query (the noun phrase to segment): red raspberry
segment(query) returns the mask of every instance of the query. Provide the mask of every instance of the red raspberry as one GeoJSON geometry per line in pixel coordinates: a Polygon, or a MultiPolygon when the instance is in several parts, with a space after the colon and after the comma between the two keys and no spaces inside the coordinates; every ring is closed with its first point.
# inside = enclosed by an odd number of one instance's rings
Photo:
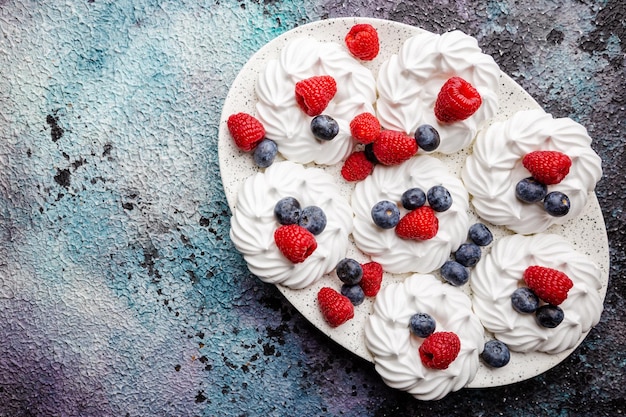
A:
{"type": "Polygon", "coordinates": [[[378,34],[375,28],[369,24],[356,24],[349,31],[345,38],[345,42],[348,49],[353,56],[362,60],[373,60],[378,54],[380,48],[378,34]]]}
{"type": "Polygon", "coordinates": [[[541,299],[547,303],[554,305],[560,305],[567,297],[567,293],[573,286],[572,280],[564,273],[555,269],[534,265],[528,267],[524,272],[523,276],[524,280],[530,289],[541,299]]]}
{"type": "Polygon", "coordinates": [[[274,233],[274,239],[278,248],[285,257],[294,263],[298,263],[302,262],[312,254],[317,247],[317,243],[313,234],[303,227],[296,224],[279,226],[274,233]]]}
{"type": "Polygon", "coordinates": [[[435,114],[438,120],[442,122],[452,122],[464,120],[468,118],[477,111],[482,103],[481,97],[477,90],[469,83],[460,77],[452,77],[445,82],[439,93],[435,105],[435,114]]]}
{"type": "Polygon", "coordinates": [[[383,267],[378,263],[373,261],[361,265],[363,272],[362,278],[359,284],[363,290],[365,296],[371,297],[376,296],[381,287],[383,276],[383,267]]]}
{"type": "Polygon", "coordinates": [[[236,146],[241,150],[245,152],[248,152],[254,149],[257,145],[265,136],[265,131],[264,127],[258,119],[251,115],[246,113],[237,113],[230,116],[227,121],[227,126],[236,146]]]}
{"type": "Polygon", "coordinates": [[[324,318],[331,327],[337,327],[354,317],[354,307],[350,299],[329,287],[322,287],[317,295],[318,302],[322,314],[324,318]]]}
{"type": "Polygon", "coordinates": [[[416,154],[418,149],[417,144],[414,138],[400,131],[384,130],[380,132],[379,139],[375,141],[372,146],[372,150],[376,158],[381,164],[388,165],[397,165],[409,159],[416,154]]]}
{"type": "Polygon", "coordinates": [[[438,233],[438,219],[435,214],[435,211],[429,206],[422,206],[409,212],[401,218],[395,229],[396,235],[403,239],[416,240],[427,240],[432,238],[438,233]]]}
{"type": "Polygon", "coordinates": [[[367,159],[364,151],[357,151],[348,156],[341,170],[341,174],[346,181],[360,181],[366,178],[372,171],[375,165],[367,159]]]}
{"type": "Polygon", "coordinates": [[[569,172],[572,162],[570,158],[563,153],[556,151],[533,151],[524,156],[522,162],[523,166],[527,169],[536,180],[546,185],[557,184],[561,182],[569,172]]]}
{"type": "Polygon", "coordinates": [[[371,113],[366,112],[358,115],[350,122],[350,131],[355,140],[361,143],[366,144],[374,142],[379,138],[381,127],[379,120],[371,113]]]}
{"type": "Polygon", "coordinates": [[[419,348],[419,352],[423,365],[429,368],[442,370],[447,368],[456,358],[460,351],[461,343],[459,338],[454,332],[435,332],[427,337],[419,348]]]}
{"type": "Polygon", "coordinates": [[[336,82],[332,76],[325,75],[315,76],[297,82],[295,86],[295,95],[297,103],[302,110],[308,115],[313,117],[321,114],[335,95],[337,91],[337,87],[336,82]]]}

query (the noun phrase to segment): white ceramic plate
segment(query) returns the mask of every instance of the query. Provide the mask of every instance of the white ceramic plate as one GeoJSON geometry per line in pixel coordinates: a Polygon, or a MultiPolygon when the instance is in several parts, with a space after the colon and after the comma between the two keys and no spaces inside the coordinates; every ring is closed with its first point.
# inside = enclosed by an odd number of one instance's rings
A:
{"type": "MultiPolygon", "coordinates": [[[[302,36],[312,36],[321,41],[333,41],[342,44],[345,35],[355,23],[369,23],[376,27],[380,38],[381,50],[377,58],[364,64],[377,76],[379,66],[393,54],[397,54],[405,39],[424,31],[415,27],[386,20],[362,18],[338,18],[310,23],[291,30],[268,43],[252,56],[237,76],[225,100],[219,128],[219,159],[221,175],[227,199],[231,210],[235,207],[238,191],[245,179],[259,171],[253,162],[251,155],[243,153],[235,147],[226,127],[226,121],[229,115],[239,112],[255,113],[256,96],[255,89],[256,79],[269,60],[277,58],[281,50],[290,39],[302,36]]],[[[373,299],[369,298],[362,304],[355,308],[355,318],[335,329],[327,325],[319,311],[316,299],[317,292],[323,286],[329,286],[339,289],[340,283],[336,277],[326,276],[304,290],[292,290],[282,286],[277,286],[284,296],[310,321],[333,340],[355,354],[369,361],[374,359],[364,344],[364,324],[373,307],[373,299]]],[[[595,194],[590,197],[586,208],[579,218],[564,225],[551,227],[548,232],[559,234],[568,239],[578,251],[587,254],[602,269],[602,299],[604,299],[608,282],[609,259],[608,242],[603,217],[595,194]]],[[[510,363],[505,367],[494,370],[481,364],[476,376],[468,388],[490,387],[511,384],[539,375],[564,360],[574,349],[554,355],[539,353],[524,354],[513,352],[510,363]]],[[[535,100],[507,75],[502,72],[499,96],[500,108],[495,120],[506,119],[517,111],[539,107],[535,100]]],[[[467,155],[467,150],[449,156],[434,154],[447,164],[451,172],[458,176],[467,155]]],[[[342,193],[348,199],[355,185],[346,182],[340,175],[340,166],[321,167],[335,177],[342,193]]],[[[361,261],[370,260],[351,243],[348,256],[361,261]]],[[[495,239],[511,233],[504,228],[489,225],[495,239]]],[[[404,279],[407,275],[397,275],[385,273],[383,285],[404,279]]],[[[479,220],[474,212],[470,224],[479,220]]],[[[463,289],[469,293],[469,284],[463,289]]]]}

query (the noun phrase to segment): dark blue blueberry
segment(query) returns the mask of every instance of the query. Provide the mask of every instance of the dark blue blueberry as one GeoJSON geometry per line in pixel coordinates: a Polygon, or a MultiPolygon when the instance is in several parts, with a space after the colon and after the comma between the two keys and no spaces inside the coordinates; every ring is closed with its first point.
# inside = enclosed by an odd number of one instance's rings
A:
{"type": "Polygon", "coordinates": [[[382,228],[386,229],[390,229],[396,226],[400,219],[400,213],[399,209],[395,203],[387,200],[382,200],[374,205],[371,210],[371,215],[373,220],[376,225],[382,228]]]}
{"type": "Polygon", "coordinates": [[[343,284],[340,291],[342,295],[346,296],[351,302],[355,307],[363,303],[365,297],[364,292],[360,285],[356,284],[353,285],[349,284],[343,284]]]}
{"type": "Polygon", "coordinates": [[[285,197],[277,202],[274,208],[274,214],[278,222],[283,225],[297,224],[299,220],[301,211],[300,204],[296,198],[292,197],[285,197]]]}
{"type": "Polygon", "coordinates": [[[570,201],[567,195],[558,191],[554,191],[547,194],[544,199],[544,208],[549,215],[556,217],[560,217],[565,216],[569,212],[570,206],[570,201]]]}
{"type": "Polygon", "coordinates": [[[564,319],[564,312],[560,307],[548,304],[546,304],[538,308],[535,313],[537,322],[540,326],[548,328],[554,328],[558,326],[564,319]]]}
{"type": "Polygon", "coordinates": [[[425,124],[418,127],[416,131],[414,136],[419,148],[425,151],[429,152],[433,151],[439,147],[440,141],[440,136],[437,130],[433,126],[425,124]]]}
{"type": "Polygon", "coordinates": [[[371,162],[373,164],[378,164],[379,162],[376,156],[373,151],[373,143],[369,143],[365,145],[364,150],[365,155],[367,160],[371,162]]]}
{"type": "Polygon", "coordinates": [[[455,260],[462,265],[466,267],[472,267],[477,264],[481,257],[481,250],[479,246],[474,243],[469,242],[461,244],[455,253],[455,260]]]}
{"type": "Polygon", "coordinates": [[[481,357],[486,364],[494,368],[499,368],[504,366],[508,364],[510,360],[510,352],[506,344],[500,341],[496,340],[491,340],[485,343],[483,351],[481,357]]]}
{"type": "Polygon", "coordinates": [[[265,138],[257,145],[253,153],[253,158],[256,165],[262,168],[266,168],[273,164],[278,151],[277,144],[273,140],[265,138]]]}
{"type": "Polygon", "coordinates": [[[538,296],[530,288],[524,287],[520,287],[513,292],[511,296],[512,305],[515,310],[521,313],[525,313],[526,314],[535,312],[538,309],[540,300],[538,296]]]}
{"type": "Polygon", "coordinates": [[[316,206],[308,206],[301,210],[299,219],[298,224],[306,229],[314,235],[320,234],[325,228],[327,224],[327,220],[326,216],[324,212],[320,207],[316,206]]]}
{"type": "Polygon", "coordinates": [[[493,240],[493,236],[491,232],[487,226],[481,223],[474,223],[469,229],[468,237],[476,244],[480,246],[486,246],[490,244],[493,240]]]}
{"type": "Polygon", "coordinates": [[[402,194],[401,198],[401,202],[403,207],[408,210],[413,210],[418,208],[422,206],[426,203],[426,195],[422,189],[418,188],[412,188],[407,190],[402,194]]]}
{"type": "Polygon", "coordinates": [[[339,132],[339,126],[337,122],[331,117],[327,115],[319,115],[314,117],[311,121],[311,130],[313,134],[316,138],[321,140],[328,141],[332,140],[339,132]]]}
{"type": "Polygon", "coordinates": [[[547,192],[547,186],[539,182],[532,177],[528,177],[521,180],[517,183],[515,191],[516,193],[516,197],[520,200],[527,203],[533,203],[541,201],[546,196],[547,192]]]}
{"type": "Polygon", "coordinates": [[[452,285],[456,286],[460,286],[465,284],[469,279],[469,273],[468,269],[459,263],[455,261],[446,261],[443,265],[440,270],[441,275],[446,281],[452,285]]]}
{"type": "Polygon", "coordinates": [[[360,263],[353,259],[349,258],[344,258],[337,264],[336,269],[336,273],[338,277],[342,282],[346,284],[353,285],[357,284],[362,280],[363,271],[360,263]]]}
{"type": "Polygon", "coordinates": [[[427,199],[430,206],[434,211],[438,212],[442,212],[447,210],[451,207],[452,203],[452,198],[448,190],[444,187],[440,185],[437,185],[430,188],[427,193],[427,199]]]}
{"type": "Polygon", "coordinates": [[[410,332],[416,336],[422,338],[426,338],[435,331],[436,323],[433,317],[426,313],[417,313],[412,315],[409,322],[409,326],[410,332]]]}

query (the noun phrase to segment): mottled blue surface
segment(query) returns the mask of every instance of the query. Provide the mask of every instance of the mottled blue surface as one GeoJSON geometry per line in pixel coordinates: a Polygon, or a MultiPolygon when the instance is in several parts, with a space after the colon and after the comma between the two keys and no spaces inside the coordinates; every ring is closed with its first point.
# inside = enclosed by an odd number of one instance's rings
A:
{"type": "Polygon", "coordinates": [[[624,413],[626,351],[624,262],[625,224],[623,205],[626,172],[624,150],[626,9],[622,1],[399,1],[201,1],[0,0],[0,416],[282,416],[494,415],[611,416],[624,413]],[[232,82],[247,59],[265,43],[297,25],[325,18],[357,15],[390,19],[441,32],[457,28],[477,37],[481,46],[548,111],[559,117],[568,116],[588,127],[606,172],[597,189],[612,249],[610,284],[601,322],[572,356],[542,376],[507,387],[455,392],[439,402],[421,402],[385,386],[371,366],[326,338],[285,301],[276,289],[253,278],[228,238],[229,211],[219,178],[217,135],[221,107],[232,82]]]}

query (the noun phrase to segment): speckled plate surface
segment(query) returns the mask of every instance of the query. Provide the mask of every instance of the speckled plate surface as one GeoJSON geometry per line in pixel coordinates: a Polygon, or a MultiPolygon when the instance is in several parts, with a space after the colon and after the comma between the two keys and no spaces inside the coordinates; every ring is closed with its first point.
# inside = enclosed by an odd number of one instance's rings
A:
{"type": "MultiPolygon", "coordinates": [[[[341,18],[319,21],[298,27],[272,40],[251,57],[235,79],[224,104],[219,131],[219,160],[222,179],[229,206],[233,209],[236,204],[238,191],[245,179],[259,171],[249,154],[245,154],[236,149],[226,127],[226,120],[230,114],[244,111],[255,115],[256,94],[255,87],[257,78],[268,60],[277,58],[281,50],[290,39],[300,36],[312,36],[321,41],[331,41],[342,43],[346,33],[355,23],[370,23],[378,29],[381,47],[378,58],[364,64],[376,76],[380,65],[393,54],[397,53],[405,40],[423,31],[416,27],[385,20],[362,18],[341,18]]],[[[355,308],[355,318],[334,330],[326,324],[319,311],[315,296],[322,286],[331,286],[338,289],[340,284],[336,277],[324,276],[317,282],[304,290],[292,290],[281,286],[277,286],[287,299],[310,321],[333,340],[355,354],[369,361],[374,360],[364,344],[364,324],[373,307],[373,299],[366,299],[364,303],[355,308]]],[[[572,243],[576,250],[589,256],[602,270],[602,299],[605,297],[608,281],[609,259],[608,242],[603,218],[596,195],[592,195],[580,217],[563,225],[551,227],[548,232],[562,235],[572,243]]],[[[524,354],[513,352],[510,363],[505,367],[494,370],[482,365],[468,388],[478,388],[505,385],[521,381],[536,376],[557,365],[572,352],[574,348],[555,355],[536,353],[524,354]]],[[[539,107],[534,99],[509,77],[502,72],[499,96],[500,108],[494,120],[506,119],[517,111],[539,107]]],[[[460,177],[461,169],[470,149],[451,155],[433,154],[444,162],[452,173],[460,177]]],[[[335,177],[343,195],[348,199],[355,185],[347,183],[340,176],[340,166],[321,167],[335,177]]],[[[370,260],[352,244],[347,255],[361,261],[370,260]]],[[[385,274],[383,285],[403,280],[407,275],[385,274]]],[[[512,233],[504,228],[489,225],[496,239],[512,233]]],[[[472,211],[470,224],[480,219],[472,211]]],[[[463,289],[470,294],[469,284],[463,289]]]]}

